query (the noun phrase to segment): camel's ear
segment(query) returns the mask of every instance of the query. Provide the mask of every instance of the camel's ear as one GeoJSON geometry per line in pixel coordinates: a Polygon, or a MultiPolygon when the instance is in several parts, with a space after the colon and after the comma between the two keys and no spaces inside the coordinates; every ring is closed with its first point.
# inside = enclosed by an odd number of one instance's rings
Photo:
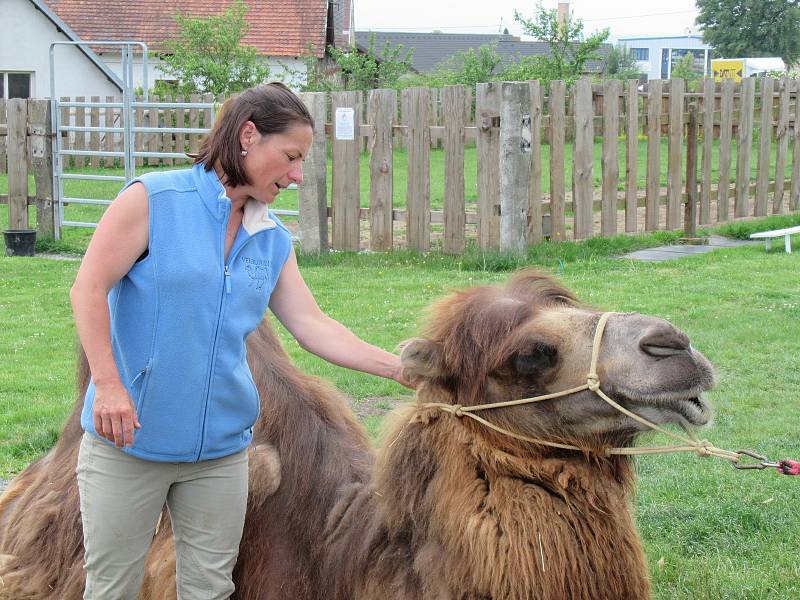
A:
{"type": "Polygon", "coordinates": [[[550,369],[556,365],[558,358],[558,353],[557,348],[553,345],[541,342],[536,342],[517,352],[513,360],[514,367],[517,373],[525,375],[535,375],[550,369]]]}
{"type": "Polygon", "coordinates": [[[404,368],[404,373],[411,381],[435,377],[442,373],[442,357],[441,348],[439,344],[424,338],[413,338],[404,342],[399,346],[401,362],[404,368]]]}

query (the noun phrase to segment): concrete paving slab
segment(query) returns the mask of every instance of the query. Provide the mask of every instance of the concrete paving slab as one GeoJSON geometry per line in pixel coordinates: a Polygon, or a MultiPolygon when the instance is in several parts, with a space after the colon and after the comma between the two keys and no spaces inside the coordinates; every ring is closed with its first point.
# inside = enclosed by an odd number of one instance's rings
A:
{"type": "Polygon", "coordinates": [[[747,245],[758,244],[758,241],[736,240],[720,236],[711,235],[707,244],[703,245],[698,245],[678,244],[653,248],[637,251],[621,256],[620,258],[658,262],[668,260],[672,260],[688,256],[707,253],[719,248],[727,248],[747,245]]]}

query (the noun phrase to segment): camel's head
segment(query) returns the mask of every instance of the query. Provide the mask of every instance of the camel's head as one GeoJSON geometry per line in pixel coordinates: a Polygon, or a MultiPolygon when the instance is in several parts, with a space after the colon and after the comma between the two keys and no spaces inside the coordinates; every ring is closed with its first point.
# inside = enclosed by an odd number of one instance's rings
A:
{"type": "MultiPolygon", "coordinates": [[[[519,399],[566,390],[586,384],[596,327],[601,313],[584,307],[551,279],[532,271],[523,271],[505,285],[473,288],[448,297],[434,305],[425,337],[412,340],[403,348],[402,359],[407,375],[419,381],[421,398],[469,406],[519,399]]],[[[714,372],[708,360],[690,346],[689,337],[664,320],[633,313],[611,315],[602,336],[597,369],[603,391],[622,406],[656,424],[675,423],[693,426],[707,425],[711,416],[710,406],[701,394],[714,384],[714,372]]],[[[569,396],[511,408],[493,409],[477,413],[483,418],[518,434],[594,448],[627,442],[646,427],[618,411],[587,389],[569,396]]]]}

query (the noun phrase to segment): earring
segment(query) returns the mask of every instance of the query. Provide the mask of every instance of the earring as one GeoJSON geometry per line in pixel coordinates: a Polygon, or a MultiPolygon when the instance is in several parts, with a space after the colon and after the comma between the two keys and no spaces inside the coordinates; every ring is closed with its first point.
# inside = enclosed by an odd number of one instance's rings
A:
{"type": "Polygon", "coordinates": [[[247,150],[243,149],[241,151],[241,156],[246,156],[248,152],[247,150]]]}

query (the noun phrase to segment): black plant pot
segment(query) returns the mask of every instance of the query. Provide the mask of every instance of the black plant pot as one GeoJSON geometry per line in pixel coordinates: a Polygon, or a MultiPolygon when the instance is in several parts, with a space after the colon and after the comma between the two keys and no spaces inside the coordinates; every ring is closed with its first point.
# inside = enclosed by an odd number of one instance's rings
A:
{"type": "Polygon", "coordinates": [[[4,230],[3,232],[6,249],[6,256],[25,256],[30,257],[34,256],[36,236],[36,230],[32,229],[18,229],[16,230],[4,230]]]}

